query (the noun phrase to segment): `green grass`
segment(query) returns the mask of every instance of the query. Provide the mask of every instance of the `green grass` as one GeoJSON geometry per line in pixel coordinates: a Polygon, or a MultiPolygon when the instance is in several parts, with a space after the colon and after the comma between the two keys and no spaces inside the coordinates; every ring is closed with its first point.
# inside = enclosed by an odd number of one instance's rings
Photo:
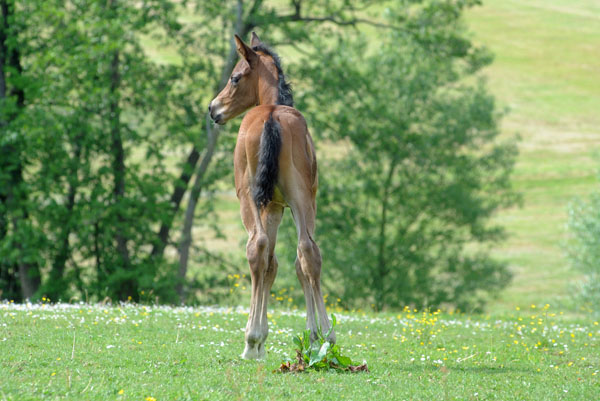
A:
{"type": "Polygon", "coordinates": [[[533,0],[525,2],[514,0],[485,0],[483,7],[477,7],[468,13],[467,20],[475,41],[487,45],[496,55],[495,62],[489,69],[490,82],[494,91],[504,103],[512,108],[512,115],[508,121],[517,120],[521,123],[539,127],[576,128],[589,128],[596,131],[600,118],[598,108],[600,104],[600,82],[597,78],[597,72],[600,67],[599,45],[600,41],[600,3],[593,0],[583,0],[576,2],[564,0],[533,0]]]}
{"type": "Polygon", "coordinates": [[[303,312],[280,309],[269,315],[270,335],[267,341],[268,356],[264,362],[244,361],[238,357],[243,348],[243,330],[247,317],[243,310],[232,308],[179,308],[126,305],[116,307],[97,305],[17,305],[0,303],[0,396],[2,400],[70,399],[75,400],[257,400],[306,399],[316,400],[361,399],[381,400],[404,399],[436,400],[440,399],[563,400],[591,400],[600,398],[600,325],[588,316],[565,317],[541,306],[494,316],[471,316],[405,311],[392,314],[338,313],[337,337],[344,353],[357,362],[367,361],[370,372],[357,374],[318,373],[302,374],[272,374],[284,358],[293,354],[292,336],[304,329],[303,312]]]}

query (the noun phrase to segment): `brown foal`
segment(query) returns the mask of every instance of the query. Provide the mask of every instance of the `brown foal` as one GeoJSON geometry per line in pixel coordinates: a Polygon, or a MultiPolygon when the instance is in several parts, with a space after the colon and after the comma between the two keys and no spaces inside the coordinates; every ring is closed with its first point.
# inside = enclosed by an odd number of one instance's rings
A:
{"type": "MultiPolygon", "coordinates": [[[[305,295],[307,310],[307,327],[310,331],[312,341],[316,338],[317,330],[316,311],[323,334],[327,332],[330,326],[320,287],[321,261],[320,250],[313,238],[316,217],[317,165],[313,142],[302,114],[293,107],[291,90],[284,77],[278,56],[265,46],[253,31],[250,48],[236,34],[235,39],[240,59],[233,71],[227,85],[209,105],[210,117],[218,124],[223,124],[252,107],[242,120],[234,153],[234,170],[236,191],[240,204],[242,221],[248,233],[247,254],[252,280],[251,306],[245,333],[245,347],[242,357],[248,359],[260,359],[265,357],[265,341],[268,335],[267,306],[271,288],[276,276],[278,264],[274,251],[278,229],[285,207],[290,207],[296,226],[298,238],[296,271],[305,295]]],[[[335,343],[335,335],[332,330],[329,340],[335,343]]]]}

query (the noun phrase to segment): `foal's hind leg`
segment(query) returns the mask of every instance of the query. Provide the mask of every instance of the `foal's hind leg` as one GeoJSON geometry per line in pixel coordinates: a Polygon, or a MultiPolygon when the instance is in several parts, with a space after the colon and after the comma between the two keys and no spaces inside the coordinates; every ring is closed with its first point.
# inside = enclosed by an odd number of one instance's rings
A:
{"type": "MultiPolygon", "coordinates": [[[[314,198],[307,194],[304,196],[299,196],[290,202],[298,234],[298,243],[296,267],[297,274],[304,291],[307,308],[307,327],[311,332],[311,341],[315,341],[317,334],[317,326],[315,316],[315,307],[318,314],[319,324],[324,335],[331,327],[327,314],[320,286],[321,266],[322,261],[319,247],[313,239],[314,228],[315,224],[315,214],[316,210],[314,198]]],[[[331,342],[335,342],[335,334],[333,330],[328,339],[331,342]]]]}
{"type": "Polygon", "coordinates": [[[283,209],[280,205],[271,203],[260,213],[258,209],[248,196],[240,196],[242,220],[249,234],[247,245],[247,256],[250,268],[252,287],[250,311],[245,336],[245,347],[242,357],[246,359],[259,359],[264,358],[265,354],[264,344],[268,334],[267,311],[268,297],[277,272],[277,260],[274,254],[274,249],[276,241],[277,230],[281,220],[283,209]]]}
{"type": "Polygon", "coordinates": [[[265,354],[264,346],[268,333],[268,329],[267,308],[272,286],[276,277],[278,266],[278,262],[275,253],[275,248],[277,237],[278,228],[282,219],[284,208],[280,205],[271,202],[262,212],[262,221],[269,240],[267,258],[267,268],[265,272],[262,291],[261,314],[262,332],[265,334],[263,340],[258,349],[259,358],[263,358],[265,354]]]}

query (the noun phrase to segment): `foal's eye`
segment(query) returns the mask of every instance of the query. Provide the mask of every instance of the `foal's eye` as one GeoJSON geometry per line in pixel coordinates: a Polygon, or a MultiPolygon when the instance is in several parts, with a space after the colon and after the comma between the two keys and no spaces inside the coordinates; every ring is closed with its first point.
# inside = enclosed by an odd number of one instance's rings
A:
{"type": "Polygon", "coordinates": [[[238,83],[241,77],[240,75],[236,75],[231,77],[231,83],[235,85],[236,84],[238,83]]]}

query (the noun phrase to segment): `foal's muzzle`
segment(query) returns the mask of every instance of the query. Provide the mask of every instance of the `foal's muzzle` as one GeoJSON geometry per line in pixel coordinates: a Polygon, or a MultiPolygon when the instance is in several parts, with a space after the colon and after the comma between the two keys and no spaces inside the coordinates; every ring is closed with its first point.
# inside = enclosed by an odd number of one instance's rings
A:
{"type": "Polygon", "coordinates": [[[214,105],[213,106],[214,100],[209,104],[208,108],[209,114],[212,120],[216,123],[220,125],[222,125],[226,122],[223,121],[223,113],[218,109],[222,108],[214,105]]]}

